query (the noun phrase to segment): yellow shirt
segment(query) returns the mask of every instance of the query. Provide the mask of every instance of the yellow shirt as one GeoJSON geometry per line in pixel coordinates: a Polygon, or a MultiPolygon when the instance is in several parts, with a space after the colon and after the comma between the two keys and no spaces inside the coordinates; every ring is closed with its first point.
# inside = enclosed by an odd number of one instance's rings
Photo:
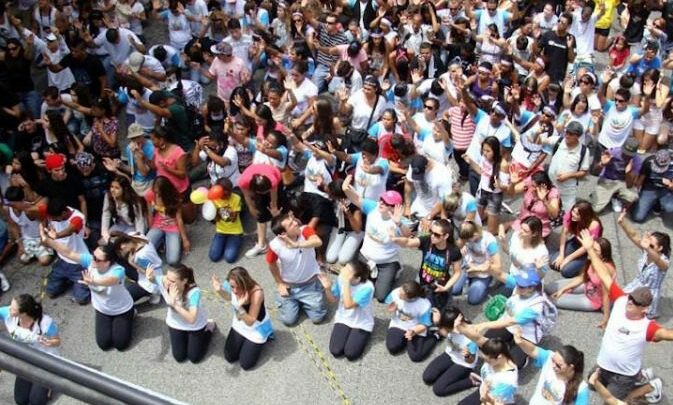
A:
{"type": "MultiPolygon", "coordinates": [[[[606,29],[611,27],[615,13],[615,10],[618,4],[618,0],[602,0],[605,5],[605,12],[601,18],[595,23],[595,28],[602,29],[606,29]]],[[[600,0],[596,2],[594,12],[599,13],[599,6],[600,0]]]]}
{"type": "Polygon", "coordinates": [[[235,193],[231,193],[230,197],[225,200],[222,199],[213,201],[218,211],[218,215],[216,223],[216,232],[223,234],[243,234],[243,229],[240,217],[241,208],[241,197],[235,193]],[[235,213],[236,217],[235,221],[229,221],[224,219],[232,213],[235,213]]]}

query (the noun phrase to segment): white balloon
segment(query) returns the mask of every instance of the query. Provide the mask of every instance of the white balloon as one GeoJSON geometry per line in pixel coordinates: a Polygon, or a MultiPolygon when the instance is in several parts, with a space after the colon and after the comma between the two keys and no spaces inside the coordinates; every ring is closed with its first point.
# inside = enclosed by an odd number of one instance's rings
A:
{"type": "Polygon", "coordinates": [[[203,204],[202,209],[202,215],[205,220],[210,221],[214,220],[216,216],[216,208],[212,201],[207,201],[203,204]]]}

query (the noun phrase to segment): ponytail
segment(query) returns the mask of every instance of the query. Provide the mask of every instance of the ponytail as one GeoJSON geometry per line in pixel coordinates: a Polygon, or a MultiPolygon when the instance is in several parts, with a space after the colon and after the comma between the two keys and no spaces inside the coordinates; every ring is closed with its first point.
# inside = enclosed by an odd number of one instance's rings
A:
{"type": "Polygon", "coordinates": [[[575,402],[581,382],[583,378],[584,366],[584,353],[573,346],[567,345],[560,348],[559,353],[566,363],[568,367],[573,367],[574,373],[571,379],[567,382],[563,400],[563,404],[571,404],[575,402]]]}

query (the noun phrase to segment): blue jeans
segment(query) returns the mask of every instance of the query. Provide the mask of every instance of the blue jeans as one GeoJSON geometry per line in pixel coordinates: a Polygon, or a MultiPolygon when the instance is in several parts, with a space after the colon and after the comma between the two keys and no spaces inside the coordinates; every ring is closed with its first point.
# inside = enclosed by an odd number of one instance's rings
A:
{"type": "Polygon", "coordinates": [[[59,258],[53,264],[51,273],[49,275],[46,288],[46,294],[52,298],[56,297],[64,293],[67,288],[72,285],[72,295],[76,302],[80,304],[88,304],[90,297],[90,291],[88,287],[78,282],[83,279],[81,274],[84,268],[78,264],[74,264],[66,262],[59,258]]]}
{"type": "Polygon", "coordinates": [[[467,300],[469,305],[479,305],[487,298],[488,290],[492,277],[482,278],[469,278],[466,271],[463,272],[460,278],[453,287],[452,294],[455,296],[461,295],[466,281],[468,284],[468,289],[467,300]]]}
{"type": "Polygon", "coordinates": [[[283,297],[276,293],[277,304],[279,308],[281,321],[287,326],[291,326],[297,323],[299,319],[300,309],[303,309],[310,320],[314,323],[319,323],[324,319],[327,314],[327,308],[324,297],[323,286],[317,278],[305,284],[289,284],[288,290],[289,296],[283,297]]]}
{"type": "Polygon", "coordinates": [[[147,237],[157,250],[165,243],[165,251],[166,261],[168,265],[173,265],[179,263],[181,252],[181,240],[179,232],[166,232],[156,228],[151,228],[147,234],[147,237]]]}
{"type": "Polygon", "coordinates": [[[229,234],[215,233],[209,249],[209,257],[212,262],[217,262],[221,260],[223,256],[227,263],[234,263],[238,257],[240,248],[242,241],[242,235],[236,234],[229,234]]]}
{"type": "Polygon", "coordinates": [[[41,108],[41,99],[39,94],[34,90],[26,92],[21,92],[17,93],[21,105],[25,111],[29,113],[34,120],[40,118],[41,108]]]}
{"type": "Polygon", "coordinates": [[[201,84],[206,85],[210,83],[210,79],[204,75],[203,75],[199,69],[191,69],[191,67],[189,71],[190,75],[190,80],[201,84]]]}
{"type": "MultiPolygon", "coordinates": [[[[561,272],[564,278],[572,278],[578,276],[584,269],[587,265],[588,261],[587,253],[573,260],[560,269],[561,272]]],[[[567,257],[581,247],[580,242],[574,237],[566,241],[563,257],[567,257]]],[[[552,263],[559,257],[559,251],[550,256],[550,263],[552,263]]]]}
{"type": "Polygon", "coordinates": [[[312,78],[313,83],[317,86],[319,92],[322,90],[323,86],[326,86],[326,79],[330,72],[330,67],[322,64],[318,64],[315,69],[312,78]]]}
{"type": "Polygon", "coordinates": [[[646,220],[647,216],[657,201],[659,201],[662,211],[666,213],[673,213],[673,192],[664,188],[660,189],[642,189],[640,195],[633,208],[631,215],[633,222],[641,223],[646,220]]]}

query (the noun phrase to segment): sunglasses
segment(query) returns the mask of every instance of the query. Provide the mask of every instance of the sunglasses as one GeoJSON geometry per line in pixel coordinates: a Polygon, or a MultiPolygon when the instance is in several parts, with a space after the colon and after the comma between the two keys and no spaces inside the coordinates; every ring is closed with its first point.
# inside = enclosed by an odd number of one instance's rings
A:
{"type": "Polygon", "coordinates": [[[543,113],[543,115],[549,118],[554,118],[554,116],[552,114],[548,113],[543,113]]]}
{"type": "Polygon", "coordinates": [[[390,204],[389,204],[382,199],[380,199],[379,202],[383,205],[389,207],[394,207],[394,205],[390,204]]]}
{"type": "Polygon", "coordinates": [[[326,21],[326,24],[329,25],[335,25],[336,23],[336,21],[326,21]]]}
{"type": "Polygon", "coordinates": [[[429,110],[433,110],[435,109],[434,106],[428,105],[424,105],[424,108],[429,110]]]}
{"type": "Polygon", "coordinates": [[[97,263],[105,262],[108,260],[106,259],[101,259],[94,256],[93,259],[93,261],[97,263]]]}
{"type": "Polygon", "coordinates": [[[303,20],[298,18],[297,19],[293,19],[294,22],[297,23],[302,22],[303,20]]]}
{"type": "Polygon", "coordinates": [[[446,235],[443,233],[431,232],[431,235],[436,237],[438,238],[440,238],[446,235]]]}
{"type": "Polygon", "coordinates": [[[615,98],[615,102],[618,103],[626,103],[627,101],[627,100],[619,98],[621,99],[619,99],[615,98]]]}
{"type": "Polygon", "coordinates": [[[580,80],[580,84],[582,84],[591,85],[592,83],[590,81],[586,80],[580,80]]]}

